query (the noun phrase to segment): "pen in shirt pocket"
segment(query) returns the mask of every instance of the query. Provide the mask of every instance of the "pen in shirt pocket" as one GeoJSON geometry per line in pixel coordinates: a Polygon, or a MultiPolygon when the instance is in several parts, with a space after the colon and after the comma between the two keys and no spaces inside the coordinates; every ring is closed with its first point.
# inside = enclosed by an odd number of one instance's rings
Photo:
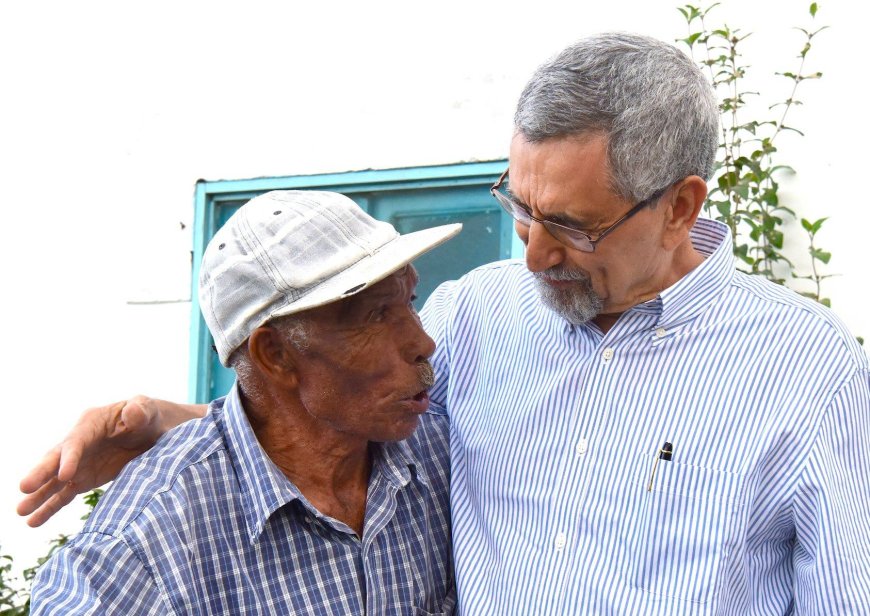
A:
{"type": "Polygon", "coordinates": [[[648,486],[648,492],[652,490],[656,471],[659,460],[672,461],[673,447],[672,443],[666,441],[658,452],[658,455],[654,457],[654,462],[650,479],[648,486]]]}

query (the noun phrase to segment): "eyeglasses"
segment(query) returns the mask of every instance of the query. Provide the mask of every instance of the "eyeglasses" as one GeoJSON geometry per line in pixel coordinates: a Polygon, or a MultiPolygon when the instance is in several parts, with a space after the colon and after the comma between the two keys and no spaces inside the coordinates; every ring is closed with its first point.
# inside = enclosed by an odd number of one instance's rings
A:
{"type": "Polygon", "coordinates": [[[594,252],[596,245],[606,236],[623,223],[645,207],[657,201],[668,190],[669,186],[657,191],[650,197],[638,203],[611,225],[604,230],[594,239],[587,233],[579,229],[536,217],[532,214],[529,208],[499,190],[508,176],[509,169],[506,169],[495,184],[491,187],[490,191],[503,208],[515,221],[527,227],[531,226],[532,221],[542,224],[545,228],[555,239],[569,247],[585,252],[594,252]]]}

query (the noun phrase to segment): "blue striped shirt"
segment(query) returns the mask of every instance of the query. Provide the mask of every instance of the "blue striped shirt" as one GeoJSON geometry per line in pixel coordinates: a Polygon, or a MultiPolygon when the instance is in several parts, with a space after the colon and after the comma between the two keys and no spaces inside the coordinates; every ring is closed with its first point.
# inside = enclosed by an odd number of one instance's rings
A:
{"type": "Polygon", "coordinates": [[[451,557],[448,493],[448,425],[445,417],[427,413],[415,434],[406,441],[378,446],[372,469],[362,539],[343,523],[320,514],[266,456],[248,423],[235,389],[226,398],[213,402],[206,418],[188,423],[167,434],[156,447],[127,466],[103,498],[81,533],[62,549],[39,571],[32,593],[33,614],[173,614],[256,615],[301,614],[346,616],[359,614],[414,615],[451,613],[455,600],[451,557]]]}
{"type": "Polygon", "coordinates": [[[437,289],[421,316],[438,345],[434,360],[438,381],[432,392],[433,408],[450,414],[453,534],[459,605],[463,614],[715,614],[719,615],[870,614],[870,367],[864,350],[827,309],[769,281],[735,272],[728,229],[716,222],[700,220],[691,239],[706,258],[702,264],[655,299],[628,310],[606,334],[592,324],[574,327],[541,304],[531,277],[521,260],[489,264],[437,289]],[[670,459],[659,454],[665,442],[673,444],[670,459]]]}

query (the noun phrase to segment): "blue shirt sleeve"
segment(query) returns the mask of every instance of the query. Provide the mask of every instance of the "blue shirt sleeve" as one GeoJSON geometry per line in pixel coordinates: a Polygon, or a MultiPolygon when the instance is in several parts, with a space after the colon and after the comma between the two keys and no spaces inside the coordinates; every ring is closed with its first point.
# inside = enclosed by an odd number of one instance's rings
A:
{"type": "Polygon", "coordinates": [[[796,543],[793,555],[795,608],[797,614],[863,614],[870,602],[870,467],[870,371],[860,369],[834,396],[825,415],[795,494],[794,505],[796,543]]]}
{"type": "Polygon", "coordinates": [[[166,602],[149,570],[122,539],[98,533],[82,533],[56,553],[39,571],[34,582],[31,599],[31,616],[64,614],[89,615],[166,615],[176,613],[166,602]]]}
{"type": "Polygon", "coordinates": [[[440,285],[429,297],[420,313],[420,318],[426,331],[436,344],[436,349],[431,359],[435,374],[435,384],[430,390],[430,411],[439,414],[448,414],[447,399],[450,371],[450,333],[449,328],[456,290],[458,283],[454,281],[448,281],[440,285]]]}

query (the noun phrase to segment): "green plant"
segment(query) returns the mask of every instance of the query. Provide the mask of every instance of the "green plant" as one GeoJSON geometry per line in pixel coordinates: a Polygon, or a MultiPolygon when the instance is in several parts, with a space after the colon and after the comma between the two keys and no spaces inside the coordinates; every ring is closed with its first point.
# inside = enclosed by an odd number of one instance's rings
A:
{"type": "MultiPolygon", "coordinates": [[[[719,155],[712,188],[706,205],[708,212],[731,229],[734,253],[748,272],[761,275],[780,284],[795,280],[805,280],[807,287],[799,289],[803,294],[829,306],[831,301],[822,296],[822,281],[831,276],[821,271],[830,260],[832,254],[817,246],[816,238],[826,219],[811,221],[801,217],[800,222],[809,239],[810,274],[800,274],[784,252],[786,223],[797,218],[797,214],[780,200],[778,177],[795,170],[779,161],[778,141],[785,132],[803,133],[786,123],[791,110],[802,103],[796,97],[799,88],[804,82],[821,78],[822,72],[805,72],[806,59],[812,49],[815,37],[827,27],[812,29],[796,28],[802,34],[801,47],[796,59],[796,69],[775,73],[788,83],[788,92],[784,99],[768,105],[760,118],[756,110],[761,93],[746,90],[744,85],[749,67],[742,56],[743,42],[750,34],[724,24],[711,28],[709,15],[720,3],[715,3],[705,8],[687,5],[678,9],[685,18],[689,31],[688,37],[679,40],[687,45],[699,64],[707,71],[720,99],[722,129],[719,155]]],[[[819,6],[814,2],[809,7],[810,18],[814,20],[819,6]]]]}
{"type": "Polygon", "coordinates": [[[13,577],[12,570],[14,562],[11,556],[0,553],[0,616],[25,616],[29,611],[26,595],[18,583],[17,579],[13,577]]]}
{"type": "MultiPolygon", "coordinates": [[[[55,552],[68,542],[70,536],[61,534],[50,541],[48,552],[37,560],[35,565],[23,571],[23,580],[18,580],[12,573],[14,562],[13,557],[0,553],[0,616],[27,616],[30,612],[30,589],[34,578],[40,566],[46,562],[55,552]]],[[[104,490],[96,489],[83,496],[83,501],[88,508],[81,520],[86,520],[92,512],[104,490]]]]}

